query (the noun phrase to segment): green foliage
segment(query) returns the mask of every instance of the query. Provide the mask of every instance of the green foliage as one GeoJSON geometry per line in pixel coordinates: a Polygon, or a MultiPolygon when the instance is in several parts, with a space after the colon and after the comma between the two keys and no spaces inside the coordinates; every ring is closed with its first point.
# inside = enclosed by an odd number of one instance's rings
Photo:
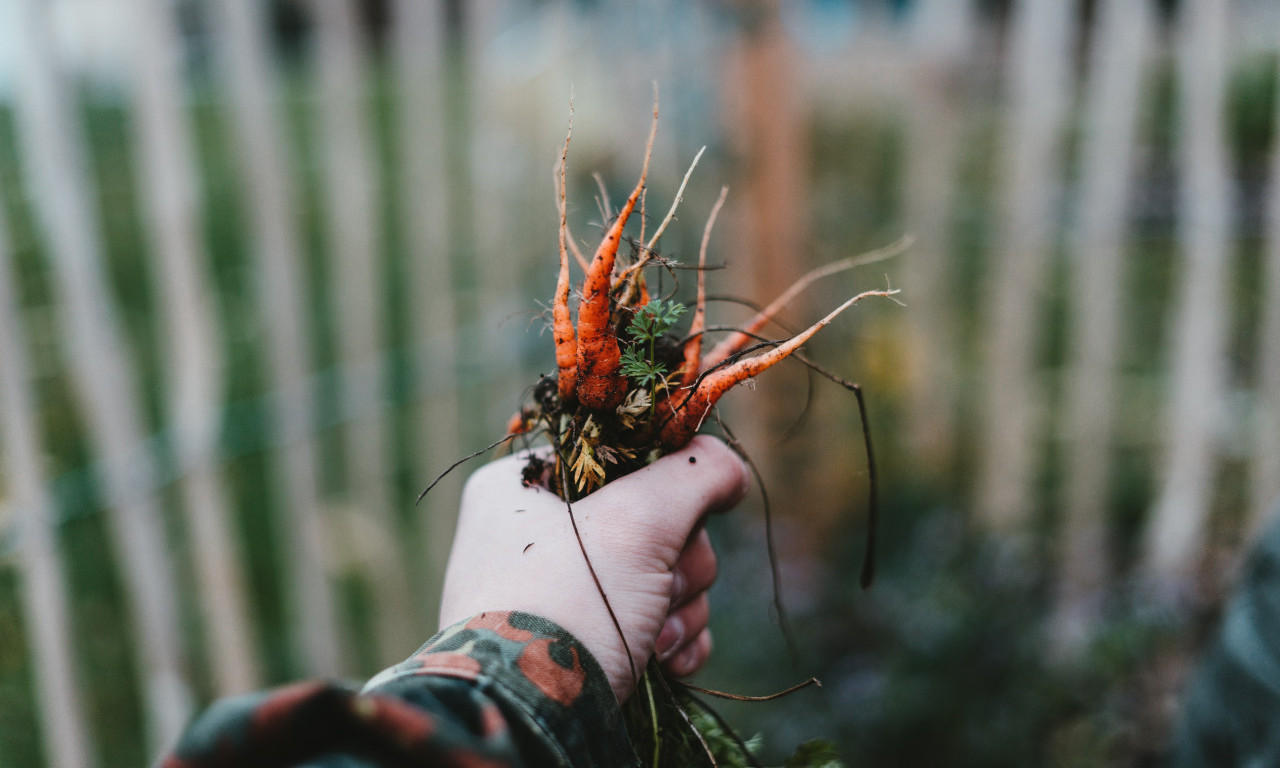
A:
{"type": "Polygon", "coordinates": [[[639,342],[651,344],[670,330],[687,309],[683,304],[672,300],[654,299],[635,313],[626,332],[639,342]]]}
{"type": "Polygon", "coordinates": [[[643,349],[637,345],[627,347],[622,350],[621,369],[624,375],[639,387],[650,388],[663,379],[668,372],[662,362],[652,361],[647,358],[643,349]]]}
{"type": "Polygon", "coordinates": [[[670,372],[664,364],[656,359],[656,345],[659,339],[671,329],[688,308],[673,300],[654,299],[636,311],[625,332],[635,341],[622,351],[621,368],[624,375],[639,387],[654,391],[670,372]]]}

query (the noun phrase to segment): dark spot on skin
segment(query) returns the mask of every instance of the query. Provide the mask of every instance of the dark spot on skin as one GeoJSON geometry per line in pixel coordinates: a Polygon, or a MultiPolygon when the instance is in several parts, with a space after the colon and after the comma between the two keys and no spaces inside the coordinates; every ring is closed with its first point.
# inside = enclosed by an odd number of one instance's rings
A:
{"type": "Polygon", "coordinates": [[[688,460],[690,464],[696,464],[697,460],[695,456],[690,456],[688,460]]]}
{"type": "Polygon", "coordinates": [[[522,553],[527,553],[527,552],[534,544],[534,542],[530,542],[530,543],[526,545],[524,549],[523,548],[522,553]]]}
{"type": "Polygon", "coordinates": [[[515,508],[514,513],[522,513],[526,511],[525,509],[516,509],[515,508]]]}

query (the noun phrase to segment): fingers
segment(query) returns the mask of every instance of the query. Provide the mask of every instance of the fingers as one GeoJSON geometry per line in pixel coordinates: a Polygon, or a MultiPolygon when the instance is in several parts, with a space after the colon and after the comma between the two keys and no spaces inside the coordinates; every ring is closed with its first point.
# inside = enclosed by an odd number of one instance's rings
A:
{"type": "Polygon", "coordinates": [[[702,592],[683,606],[669,614],[659,635],[655,647],[655,653],[659,661],[668,662],[683,654],[691,643],[695,641],[707,627],[710,613],[709,599],[706,592],[702,592]]]}
{"type": "Polygon", "coordinates": [[[717,572],[716,556],[706,530],[700,530],[681,553],[673,569],[673,584],[671,598],[671,609],[679,608],[695,596],[706,591],[714,582],[717,572]]]}
{"type": "Polygon", "coordinates": [[[710,630],[704,629],[694,640],[676,655],[663,664],[664,671],[675,677],[684,677],[694,674],[703,666],[710,656],[713,645],[710,630]]]}

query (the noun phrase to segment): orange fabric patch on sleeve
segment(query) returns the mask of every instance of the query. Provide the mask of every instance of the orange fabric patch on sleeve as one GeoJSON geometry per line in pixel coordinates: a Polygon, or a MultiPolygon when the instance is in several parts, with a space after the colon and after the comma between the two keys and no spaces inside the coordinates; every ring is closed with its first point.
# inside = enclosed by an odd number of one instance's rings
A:
{"type": "Polygon", "coordinates": [[[567,707],[571,707],[581,694],[587,674],[581,665],[577,649],[571,648],[574,663],[572,669],[566,669],[555,662],[550,656],[549,649],[553,639],[544,638],[529,643],[517,661],[520,669],[531,682],[548,698],[567,707]]]}
{"type": "Polygon", "coordinates": [[[504,638],[517,642],[526,643],[532,640],[534,636],[532,632],[515,628],[509,622],[511,611],[494,611],[482,613],[469,620],[465,626],[466,629],[487,629],[504,638]]]}

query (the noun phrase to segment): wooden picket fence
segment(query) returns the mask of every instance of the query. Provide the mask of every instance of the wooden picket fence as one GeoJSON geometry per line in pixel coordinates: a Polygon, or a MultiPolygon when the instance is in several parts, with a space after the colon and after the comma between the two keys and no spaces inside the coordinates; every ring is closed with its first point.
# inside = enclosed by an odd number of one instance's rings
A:
{"type": "MultiPolygon", "coordinates": [[[[1102,597],[1122,572],[1138,572],[1171,601],[1197,577],[1211,542],[1242,548],[1280,497],[1280,195],[1244,192],[1227,120],[1232,75],[1244,62],[1273,61],[1280,42],[1244,33],[1266,15],[1265,4],[1188,0],[1168,19],[1149,0],[1099,0],[1085,29],[1077,6],[1057,0],[1019,0],[1005,18],[981,17],[974,3],[917,0],[903,18],[807,19],[785,9],[741,25],[706,3],[637,10],[627,3],[465,3],[392,0],[390,25],[375,50],[355,0],[309,2],[310,45],[282,60],[261,1],[210,0],[197,4],[207,59],[193,69],[176,2],[115,0],[133,36],[110,99],[124,116],[127,168],[95,164],[81,93],[47,1],[17,0],[11,165],[0,172],[0,482],[6,561],[19,583],[7,612],[20,617],[45,764],[81,768],[151,755],[173,740],[200,702],[293,675],[355,675],[400,659],[434,630],[435,600],[452,531],[458,482],[414,509],[411,498],[431,472],[488,442],[544,362],[545,339],[520,334],[549,288],[545,266],[555,236],[550,173],[575,82],[579,163],[616,162],[627,179],[655,77],[677,142],[659,148],[658,167],[674,180],[689,157],[683,142],[712,144],[709,176],[736,176],[728,250],[748,274],[744,290],[760,296],[807,265],[812,125],[870,113],[891,114],[900,135],[898,213],[888,226],[914,234],[915,247],[891,270],[909,305],[897,313],[904,453],[918,478],[965,489],[974,519],[1015,541],[1029,532],[1041,506],[1046,445],[1061,476],[1054,632],[1063,654],[1082,647],[1101,619],[1102,597]],[[101,639],[81,633],[63,529],[87,517],[103,521],[99,553],[117,573],[128,617],[115,622],[131,655],[147,744],[106,748],[90,723],[81,654],[101,639]],[[1136,563],[1110,562],[1116,452],[1137,449],[1149,460],[1153,492],[1136,563]],[[1168,275],[1159,333],[1143,332],[1134,252],[1155,247],[1168,275]],[[1159,173],[1149,115],[1161,72],[1177,91],[1167,178],[1159,173]],[[962,282],[954,222],[986,206],[979,281],[962,282]],[[982,131],[997,136],[987,161],[989,199],[975,203],[961,174],[982,131]],[[1044,364],[1048,296],[1060,297],[1062,364],[1044,364]],[[1172,183],[1165,238],[1148,236],[1139,213],[1172,183]],[[280,610],[286,661],[268,662],[259,618],[280,610]],[[1156,338],[1154,377],[1126,373],[1125,347],[1156,338]],[[267,573],[250,573],[251,530],[271,532],[267,573]],[[121,214],[140,221],[132,255],[112,244],[121,214]],[[965,419],[977,424],[975,452],[957,444],[965,419]],[[1259,202],[1256,231],[1242,232],[1247,201],[1259,202]],[[1246,248],[1254,280],[1236,278],[1246,248]],[[1227,534],[1210,525],[1229,506],[1227,534]],[[970,338],[956,318],[976,313],[970,338]],[[243,509],[270,519],[247,524],[243,509]]],[[[1245,167],[1249,180],[1280,181],[1280,141],[1272,141],[1270,168],[1245,167]]]]}

